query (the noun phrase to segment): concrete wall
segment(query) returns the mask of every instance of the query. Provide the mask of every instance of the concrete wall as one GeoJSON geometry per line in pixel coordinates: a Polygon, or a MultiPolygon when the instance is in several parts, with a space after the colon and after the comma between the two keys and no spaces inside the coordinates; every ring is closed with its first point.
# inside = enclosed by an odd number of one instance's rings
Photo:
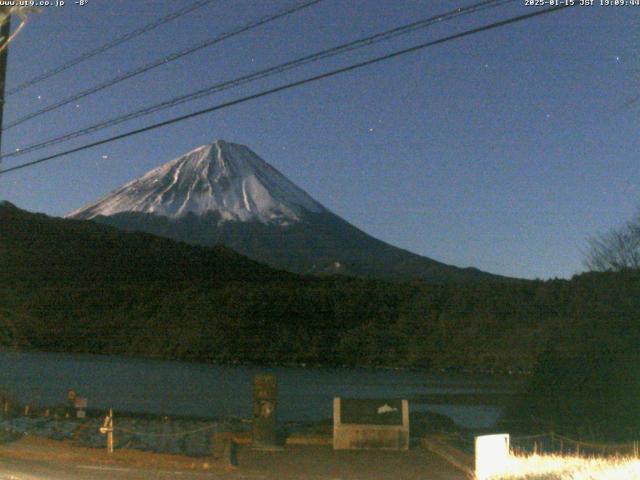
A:
{"type": "Polygon", "coordinates": [[[398,425],[387,425],[343,423],[341,413],[341,398],[334,398],[334,415],[333,446],[334,450],[363,449],[404,450],[408,450],[409,446],[409,409],[407,400],[402,400],[402,424],[398,425]]]}

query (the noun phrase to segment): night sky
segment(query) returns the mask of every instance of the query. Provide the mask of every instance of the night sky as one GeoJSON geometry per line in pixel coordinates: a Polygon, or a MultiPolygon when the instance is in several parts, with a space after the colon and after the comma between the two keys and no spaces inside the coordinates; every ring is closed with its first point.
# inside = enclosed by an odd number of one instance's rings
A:
{"type": "MultiPolygon", "coordinates": [[[[639,137],[640,93],[640,7],[592,6],[569,9],[449,43],[76,154],[31,168],[0,176],[0,197],[28,210],[60,216],[98,198],[139,175],[198,146],[220,139],[247,145],[329,209],[379,239],[446,263],[524,278],[568,277],[580,271],[587,238],[631,219],[640,200],[639,137]]],[[[319,4],[189,56],[4,132],[2,147],[4,152],[231,78],[474,2],[423,0],[325,0],[319,4]]],[[[131,69],[295,3],[291,0],[220,0],[6,99],[5,123],[131,69]]],[[[50,7],[35,15],[10,47],[7,89],[191,2],[184,0],[90,0],[82,8],[70,0],[61,8],[50,7]]],[[[205,98],[37,153],[3,162],[5,167],[298,79],[507,17],[534,11],[522,1],[438,25],[390,41],[205,98]]]]}

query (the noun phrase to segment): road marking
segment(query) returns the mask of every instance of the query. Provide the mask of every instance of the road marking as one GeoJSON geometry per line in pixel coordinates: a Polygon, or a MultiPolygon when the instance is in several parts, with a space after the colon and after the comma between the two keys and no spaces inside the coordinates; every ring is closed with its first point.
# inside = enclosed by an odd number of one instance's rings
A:
{"type": "Polygon", "coordinates": [[[132,471],[132,469],[120,467],[99,466],[83,465],[77,465],[76,467],[80,469],[98,470],[111,471],[115,471],[128,472],[132,471]]]}
{"type": "MultiPolygon", "coordinates": [[[[142,472],[146,470],[140,469],[136,469],[121,467],[102,466],[82,465],[76,465],[76,468],[80,469],[95,470],[104,471],[127,472],[142,472]]],[[[186,472],[180,471],[159,470],[154,472],[163,475],[182,475],[186,472]]]]}

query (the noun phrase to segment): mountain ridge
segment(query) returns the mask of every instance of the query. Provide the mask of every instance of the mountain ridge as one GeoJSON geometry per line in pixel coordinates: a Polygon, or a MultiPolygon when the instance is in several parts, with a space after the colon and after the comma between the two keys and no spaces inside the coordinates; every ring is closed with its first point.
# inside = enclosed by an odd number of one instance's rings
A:
{"type": "Polygon", "coordinates": [[[464,268],[448,265],[394,246],[373,237],[324,207],[247,147],[217,139],[212,145],[199,147],[153,170],[96,201],[69,214],[68,218],[89,219],[129,231],[142,231],[197,245],[209,246],[223,244],[254,260],[301,274],[341,274],[391,280],[424,280],[436,283],[476,281],[482,279],[508,279],[472,268],[464,268]]]}

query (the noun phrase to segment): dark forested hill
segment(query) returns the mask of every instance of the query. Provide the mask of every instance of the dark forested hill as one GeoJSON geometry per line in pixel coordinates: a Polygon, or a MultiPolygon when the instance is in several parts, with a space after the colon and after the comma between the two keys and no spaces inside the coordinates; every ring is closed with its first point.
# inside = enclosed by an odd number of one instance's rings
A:
{"type": "Polygon", "coordinates": [[[112,284],[134,284],[139,283],[164,284],[168,287],[183,283],[191,284],[228,282],[237,280],[252,281],[263,281],[288,278],[292,276],[272,269],[237,254],[233,250],[220,246],[209,248],[189,246],[185,244],[142,233],[124,234],[112,228],[88,222],[57,219],[25,212],[5,202],[0,207],[0,278],[5,285],[44,287],[68,285],[86,287],[91,285],[112,284]]]}
{"type": "Polygon", "coordinates": [[[0,205],[0,344],[55,351],[118,353],[220,362],[293,363],[336,365],[386,365],[509,370],[533,370],[537,356],[549,347],[577,353],[588,338],[584,331],[597,331],[600,341],[613,346],[637,333],[640,304],[640,276],[637,272],[585,274],[571,280],[495,282],[437,285],[418,282],[398,283],[334,276],[321,278],[297,275],[271,269],[223,247],[197,247],[141,233],[127,233],[94,222],[57,219],[29,213],[6,203],[0,205]]]}

